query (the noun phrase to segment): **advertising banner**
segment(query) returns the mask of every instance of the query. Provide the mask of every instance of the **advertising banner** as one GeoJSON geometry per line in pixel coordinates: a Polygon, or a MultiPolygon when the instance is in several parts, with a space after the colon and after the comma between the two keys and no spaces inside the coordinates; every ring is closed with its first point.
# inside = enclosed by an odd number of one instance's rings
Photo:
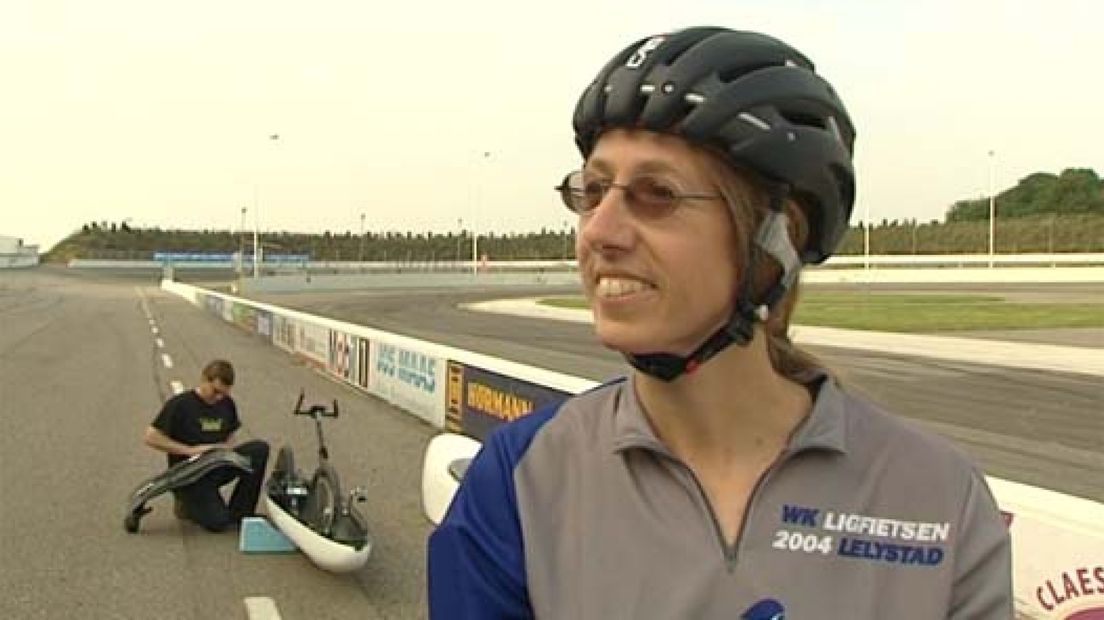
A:
{"type": "Polygon", "coordinates": [[[450,362],[447,402],[446,429],[455,426],[458,418],[460,432],[481,441],[498,425],[518,418],[544,405],[561,401],[569,397],[569,393],[530,382],[471,366],[450,362]]]}
{"type": "Polygon", "coordinates": [[[296,352],[301,354],[304,358],[320,367],[325,367],[328,362],[329,329],[318,325],[302,321],[296,321],[297,333],[296,352]]]}
{"type": "Polygon", "coordinates": [[[270,339],[273,337],[273,315],[267,311],[259,309],[255,310],[256,318],[256,332],[260,335],[270,339]]]}
{"type": "Polygon", "coordinates": [[[257,332],[257,321],[255,309],[250,306],[234,302],[231,305],[231,314],[233,323],[253,334],[257,332]]]}
{"type": "Polygon", "coordinates": [[[331,329],[329,333],[329,345],[327,370],[332,375],[352,383],[356,376],[356,365],[357,359],[356,354],[358,337],[331,329]]]}
{"type": "Polygon", "coordinates": [[[203,304],[206,309],[213,314],[221,317],[223,313],[223,298],[212,295],[204,295],[203,304]]]}
{"type": "Polygon", "coordinates": [[[1104,520],[1104,505],[1088,500],[990,477],[989,483],[1008,523],[1012,544],[1013,572],[1016,618],[1047,620],[1104,620],[1104,531],[1100,528],[1104,520]]]}
{"type": "Polygon", "coordinates": [[[357,338],[357,344],[356,385],[367,390],[370,386],[370,371],[371,367],[370,350],[370,341],[365,338],[357,338]]]}
{"type": "Polygon", "coordinates": [[[275,345],[289,352],[296,352],[297,332],[295,321],[283,315],[275,315],[273,318],[273,333],[272,337],[275,345]]]}
{"type": "Polygon", "coordinates": [[[370,350],[371,368],[369,379],[369,388],[371,392],[400,407],[412,412],[438,427],[444,424],[444,384],[446,363],[442,360],[419,352],[380,342],[373,342],[370,350]]]}
{"type": "Polygon", "coordinates": [[[447,432],[458,433],[463,433],[462,424],[462,412],[464,365],[459,362],[449,360],[446,375],[446,414],[444,428],[447,432]]]}

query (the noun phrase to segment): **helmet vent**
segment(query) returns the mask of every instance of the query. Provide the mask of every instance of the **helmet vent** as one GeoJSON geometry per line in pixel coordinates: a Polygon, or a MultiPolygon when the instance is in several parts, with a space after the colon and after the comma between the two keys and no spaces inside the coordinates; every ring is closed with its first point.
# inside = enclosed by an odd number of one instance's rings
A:
{"type": "Polygon", "coordinates": [[[767,131],[771,129],[770,125],[762,119],[748,112],[743,112],[738,115],[739,119],[764,131],[767,131]]]}
{"type": "Polygon", "coordinates": [[[834,116],[829,116],[826,120],[826,127],[839,142],[842,143],[844,142],[837,120],[834,116]]]}
{"type": "Polygon", "coordinates": [[[751,65],[744,64],[731,67],[721,70],[717,73],[717,77],[721,84],[726,84],[735,81],[748,74],[758,70],[778,66],[774,63],[760,63],[751,65]]]}
{"type": "Polygon", "coordinates": [[[825,120],[819,117],[797,111],[780,109],[779,112],[783,118],[795,125],[807,127],[815,127],[821,129],[826,129],[826,125],[825,120]]]}

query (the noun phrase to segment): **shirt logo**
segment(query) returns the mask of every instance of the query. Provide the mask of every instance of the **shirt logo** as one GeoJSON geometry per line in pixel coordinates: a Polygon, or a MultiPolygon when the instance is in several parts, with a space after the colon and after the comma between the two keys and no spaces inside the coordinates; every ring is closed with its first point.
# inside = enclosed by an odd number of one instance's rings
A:
{"type": "Polygon", "coordinates": [[[941,564],[945,555],[945,545],[949,538],[952,525],[948,522],[922,522],[826,510],[803,506],[783,505],[780,517],[782,527],[775,532],[772,547],[779,550],[809,554],[832,555],[866,561],[874,561],[917,566],[935,566],[941,564]]]}
{"type": "Polygon", "coordinates": [[[206,432],[219,432],[222,428],[222,420],[218,418],[209,418],[201,417],[199,420],[201,431],[206,432]]]}

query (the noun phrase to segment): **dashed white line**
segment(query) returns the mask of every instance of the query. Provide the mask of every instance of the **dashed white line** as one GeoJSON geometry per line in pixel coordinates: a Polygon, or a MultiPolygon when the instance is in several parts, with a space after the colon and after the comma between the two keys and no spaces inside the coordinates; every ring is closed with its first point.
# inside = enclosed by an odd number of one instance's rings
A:
{"type": "Polygon", "coordinates": [[[158,348],[164,348],[164,343],[163,339],[159,338],[155,338],[155,342],[158,348]]]}
{"type": "Polygon", "coordinates": [[[270,597],[245,597],[244,602],[249,620],[280,620],[280,616],[274,600],[270,597]]]}
{"type": "Polygon", "coordinates": [[[151,333],[155,335],[157,335],[159,334],[159,330],[156,326],[152,326],[154,327],[151,327],[151,333]]]}
{"type": "Polygon", "coordinates": [[[162,360],[165,367],[170,369],[174,366],[171,358],[168,354],[162,354],[162,360]]]}
{"type": "Polygon", "coordinates": [[[181,394],[184,390],[184,386],[182,382],[177,380],[170,381],[170,386],[174,394],[181,394]]]}

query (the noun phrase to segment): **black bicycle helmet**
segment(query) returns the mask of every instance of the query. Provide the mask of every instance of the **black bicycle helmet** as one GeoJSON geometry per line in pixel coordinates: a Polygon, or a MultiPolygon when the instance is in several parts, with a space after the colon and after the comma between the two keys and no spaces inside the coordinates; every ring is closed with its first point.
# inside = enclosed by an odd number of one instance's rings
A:
{"type": "Polygon", "coordinates": [[[732,344],[746,344],[753,338],[755,322],[766,320],[771,308],[794,286],[803,263],[820,263],[832,254],[846,230],[855,198],[854,172],[851,161],[855,132],[844,106],[830,85],[817,75],[809,59],[781,41],[765,35],[713,27],[697,27],[639,40],[620,52],[601,71],[580,97],[573,118],[576,144],[586,159],[604,130],[615,127],[629,127],[679,135],[693,143],[709,146],[725,154],[734,165],[754,171],[770,185],[771,212],[758,228],[745,273],[753,273],[759,255],[769,256],[782,267],[781,275],[764,295],[752,292],[752,278],[744,275],[729,321],[687,356],[663,352],[624,355],[641,372],[669,381],[695,369],[732,344]],[[804,248],[793,248],[782,204],[790,196],[806,214],[810,230],[804,248]]]}
{"type": "Polygon", "coordinates": [[[714,27],[697,27],[639,40],[620,52],[605,66],[579,99],[574,115],[575,140],[584,158],[588,157],[603,130],[613,127],[633,127],[680,135],[690,142],[712,146],[726,154],[733,162],[785,187],[806,213],[810,228],[808,243],[798,251],[802,263],[820,263],[833,253],[847,228],[855,196],[855,182],[851,160],[855,131],[841,100],[830,85],[814,72],[814,66],[804,55],[784,43],[766,35],[714,27]]]}

